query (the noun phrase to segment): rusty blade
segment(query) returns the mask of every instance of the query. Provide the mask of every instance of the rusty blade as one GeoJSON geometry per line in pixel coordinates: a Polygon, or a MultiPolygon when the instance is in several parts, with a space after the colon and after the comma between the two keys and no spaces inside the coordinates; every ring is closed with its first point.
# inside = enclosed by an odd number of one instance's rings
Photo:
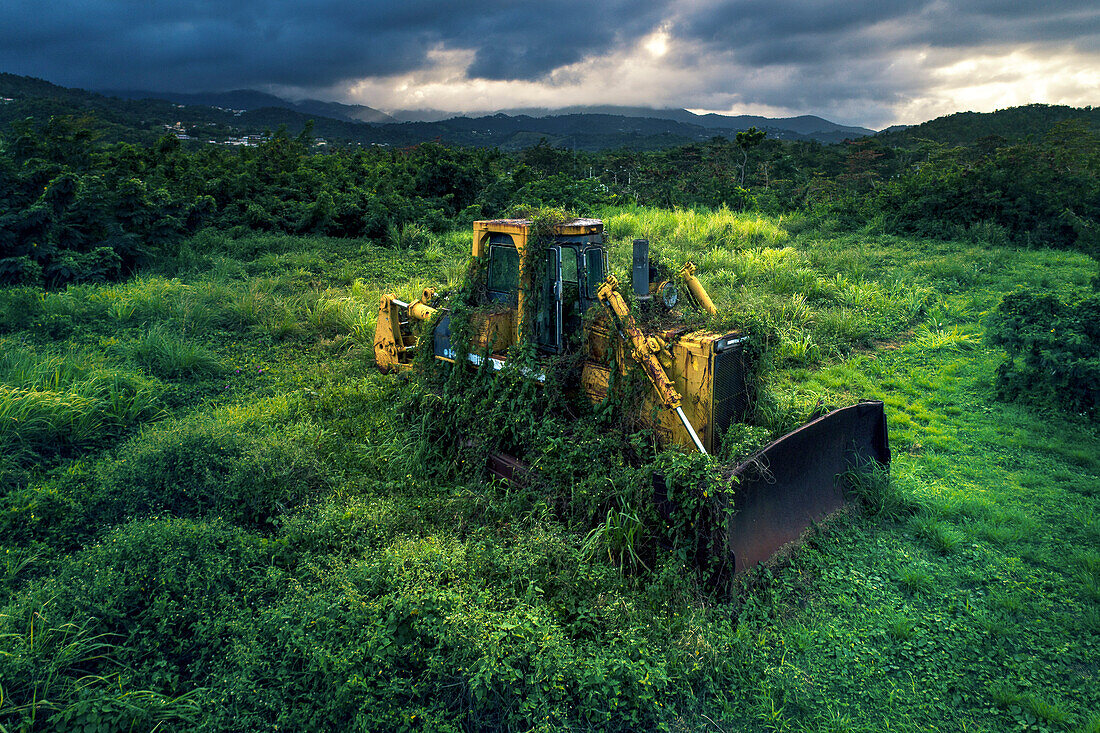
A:
{"type": "Polygon", "coordinates": [[[733,469],[740,482],[734,503],[736,513],[729,524],[728,547],[733,556],[735,572],[742,572],[769,558],[782,546],[798,539],[806,528],[843,506],[844,499],[838,476],[849,470],[868,467],[872,461],[887,467],[891,458],[884,407],[882,401],[867,401],[832,411],[779,438],[733,469]]]}

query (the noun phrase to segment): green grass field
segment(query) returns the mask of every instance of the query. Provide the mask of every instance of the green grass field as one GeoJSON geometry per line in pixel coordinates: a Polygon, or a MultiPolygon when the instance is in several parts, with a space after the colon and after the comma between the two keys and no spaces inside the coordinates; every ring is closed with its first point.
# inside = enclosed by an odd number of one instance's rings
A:
{"type": "Polygon", "coordinates": [[[375,372],[371,347],[378,297],[459,285],[471,234],[396,236],[384,246],[360,240],[202,234],[129,282],[56,291],[0,290],[0,730],[280,730],[1100,731],[1100,429],[1084,417],[995,399],[993,385],[1001,355],[984,340],[983,320],[1004,295],[1026,286],[1066,295],[1086,289],[1097,265],[1084,254],[829,231],[804,221],[715,212],[604,210],[616,272],[626,272],[632,238],[645,235],[669,265],[691,258],[720,309],[767,325],[769,365],[764,384],[772,433],[805,419],[816,406],[876,397],[886,402],[894,457],[890,487],[873,487],[874,501],[818,527],[792,555],[747,575],[731,597],[712,594],[669,554],[647,569],[617,563],[585,544],[603,515],[583,519],[555,508],[565,499],[495,484],[441,456],[419,457],[404,382],[375,372]]]}

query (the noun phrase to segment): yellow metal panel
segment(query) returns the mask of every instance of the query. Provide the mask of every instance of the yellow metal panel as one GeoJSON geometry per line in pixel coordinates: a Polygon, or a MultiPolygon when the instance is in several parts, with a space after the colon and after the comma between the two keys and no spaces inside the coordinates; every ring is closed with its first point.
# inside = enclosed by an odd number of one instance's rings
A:
{"type": "Polygon", "coordinates": [[[496,354],[504,354],[514,343],[515,328],[514,323],[515,310],[510,309],[486,313],[475,313],[472,325],[474,330],[473,345],[473,350],[482,350],[488,347],[496,354]]]}

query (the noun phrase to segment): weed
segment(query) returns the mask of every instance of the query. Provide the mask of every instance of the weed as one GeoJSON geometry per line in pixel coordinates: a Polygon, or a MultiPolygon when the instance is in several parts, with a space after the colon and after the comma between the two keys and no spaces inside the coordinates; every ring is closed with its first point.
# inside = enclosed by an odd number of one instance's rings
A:
{"type": "Polygon", "coordinates": [[[94,621],[90,618],[77,621],[60,621],[49,606],[41,606],[30,610],[19,618],[0,614],[0,635],[6,652],[0,658],[0,677],[7,683],[0,701],[0,719],[23,721],[29,726],[64,707],[63,703],[89,683],[88,677],[73,678],[72,672],[99,669],[110,659],[116,647],[109,634],[97,633],[94,621]]]}
{"type": "Polygon", "coordinates": [[[891,639],[898,642],[912,640],[916,635],[917,631],[917,627],[911,620],[903,618],[896,618],[891,621],[887,628],[887,632],[891,639]]]}
{"type": "Polygon", "coordinates": [[[943,555],[949,554],[956,550],[962,542],[962,538],[958,532],[950,527],[944,522],[927,513],[921,513],[912,517],[909,521],[910,528],[920,538],[926,540],[935,551],[943,555]]]}
{"type": "Polygon", "coordinates": [[[649,569],[639,553],[645,540],[646,529],[637,511],[609,509],[605,521],[590,532],[586,538],[582,548],[583,555],[590,559],[606,554],[609,561],[624,569],[628,567],[635,570],[640,568],[649,569]]]}
{"type": "Polygon", "coordinates": [[[906,568],[901,572],[900,581],[909,592],[917,594],[925,594],[931,592],[933,585],[933,578],[929,573],[919,568],[906,568]]]}
{"type": "Polygon", "coordinates": [[[430,233],[422,227],[413,223],[398,224],[392,223],[387,228],[386,242],[389,247],[399,250],[421,249],[433,242],[430,233]]]}
{"type": "Polygon", "coordinates": [[[922,326],[917,332],[913,339],[914,346],[924,350],[933,351],[943,349],[949,349],[955,351],[967,351],[976,348],[979,344],[979,339],[973,335],[965,333],[956,325],[947,330],[942,329],[932,330],[926,326],[922,326]]]}
{"type": "Polygon", "coordinates": [[[913,513],[917,506],[905,495],[896,482],[892,482],[888,468],[875,464],[846,472],[842,477],[842,482],[860,501],[869,514],[890,521],[896,521],[913,513]]]}
{"type": "Polygon", "coordinates": [[[1020,693],[1007,683],[999,682],[991,685],[989,690],[990,696],[996,705],[1004,710],[1019,726],[1032,727],[1040,722],[1062,726],[1069,722],[1069,715],[1056,704],[1047,701],[1031,693],[1020,693]]]}

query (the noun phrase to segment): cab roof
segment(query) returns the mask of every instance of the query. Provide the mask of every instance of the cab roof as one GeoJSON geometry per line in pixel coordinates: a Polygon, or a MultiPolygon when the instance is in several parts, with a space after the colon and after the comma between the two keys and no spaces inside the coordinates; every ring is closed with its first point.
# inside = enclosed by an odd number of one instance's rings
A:
{"type": "MultiPolygon", "coordinates": [[[[556,224],[554,228],[556,234],[565,235],[597,234],[603,231],[603,223],[601,219],[581,218],[576,218],[556,224]]],[[[479,230],[488,231],[497,230],[506,231],[525,230],[529,228],[533,222],[529,219],[495,219],[474,221],[474,228],[479,230]]]]}

